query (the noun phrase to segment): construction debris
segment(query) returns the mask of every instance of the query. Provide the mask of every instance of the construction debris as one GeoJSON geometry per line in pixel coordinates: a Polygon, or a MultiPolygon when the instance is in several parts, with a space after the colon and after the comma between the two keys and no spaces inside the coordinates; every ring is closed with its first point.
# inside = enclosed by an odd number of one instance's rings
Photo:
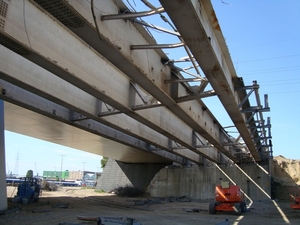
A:
{"type": "Polygon", "coordinates": [[[64,209],[69,208],[73,208],[69,206],[69,203],[58,203],[60,204],[53,205],[52,208],[66,208],[64,209]]]}
{"type": "Polygon", "coordinates": [[[55,182],[51,181],[43,180],[41,183],[41,188],[42,190],[53,191],[57,191],[58,187],[58,186],[55,182]]]}
{"type": "Polygon", "coordinates": [[[81,216],[77,216],[78,221],[79,220],[90,221],[97,221],[97,225],[112,225],[116,224],[125,225],[141,225],[141,223],[135,221],[135,219],[131,218],[113,217],[95,217],[81,216]]]}
{"type": "Polygon", "coordinates": [[[189,198],[184,195],[185,196],[176,197],[172,196],[168,196],[167,199],[169,202],[175,202],[173,201],[182,202],[190,202],[191,201],[190,198],[189,198]]]}
{"type": "Polygon", "coordinates": [[[149,205],[147,206],[154,204],[163,204],[165,202],[189,202],[191,201],[190,198],[189,198],[185,196],[177,197],[171,196],[169,196],[165,198],[163,197],[161,197],[149,199],[136,199],[138,200],[127,199],[126,201],[130,202],[134,202],[134,205],[136,206],[149,205]]]}
{"type": "Polygon", "coordinates": [[[135,222],[135,219],[131,218],[119,219],[115,220],[117,219],[107,219],[104,217],[98,217],[97,220],[97,225],[112,225],[116,224],[127,225],[141,225],[141,223],[135,222]]]}
{"type": "Polygon", "coordinates": [[[58,224],[59,225],[86,225],[82,223],[77,223],[67,222],[63,222],[58,224]]]}
{"type": "Polygon", "coordinates": [[[199,213],[200,211],[207,212],[208,210],[201,209],[195,208],[190,209],[186,208],[182,208],[183,211],[188,212],[194,212],[199,213]]]}
{"type": "Polygon", "coordinates": [[[50,210],[32,210],[32,213],[41,213],[50,212],[50,210]]]}
{"type": "MultiPolygon", "coordinates": [[[[98,221],[98,217],[81,216],[80,216],[77,216],[78,221],[79,220],[90,221],[98,221]]],[[[122,217],[103,217],[101,218],[105,219],[120,220],[122,220],[122,217]]]]}
{"type": "Polygon", "coordinates": [[[147,205],[158,204],[164,204],[158,199],[146,199],[144,200],[140,199],[134,200],[128,199],[125,201],[132,202],[130,201],[134,202],[134,205],[137,206],[147,205]]]}

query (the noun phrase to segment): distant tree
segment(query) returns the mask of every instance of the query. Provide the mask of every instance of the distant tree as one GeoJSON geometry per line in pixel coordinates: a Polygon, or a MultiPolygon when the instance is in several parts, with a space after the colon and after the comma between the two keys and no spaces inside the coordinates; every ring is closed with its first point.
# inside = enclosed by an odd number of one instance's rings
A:
{"type": "Polygon", "coordinates": [[[26,176],[28,178],[33,178],[33,170],[28,170],[26,176]]]}
{"type": "Polygon", "coordinates": [[[108,157],[103,157],[101,160],[101,168],[104,168],[108,160],[108,157]]]}

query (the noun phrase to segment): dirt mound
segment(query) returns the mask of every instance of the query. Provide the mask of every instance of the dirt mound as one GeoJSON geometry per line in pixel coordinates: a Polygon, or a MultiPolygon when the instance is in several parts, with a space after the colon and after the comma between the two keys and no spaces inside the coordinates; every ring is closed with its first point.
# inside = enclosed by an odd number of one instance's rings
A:
{"type": "Polygon", "coordinates": [[[275,181],[285,186],[293,186],[300,185],[300,160],[288,159],[281,155],[274,157],[272,167],[272,175],[275,181]]]}

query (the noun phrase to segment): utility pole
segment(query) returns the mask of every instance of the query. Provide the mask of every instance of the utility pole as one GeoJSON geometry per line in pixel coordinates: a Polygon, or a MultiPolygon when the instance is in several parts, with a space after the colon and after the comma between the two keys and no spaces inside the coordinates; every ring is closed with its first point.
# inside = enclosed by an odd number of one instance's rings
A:
{"type": "Polygon", "coordinates": [[[35,161],[35,168],[36,176],[38,176],[37,168],[36,163],[35,161]]]}
{"type": "Polygon", "coordinates": [[[18,176],[19,176],[18,171],[19,165],[20,153],[18,149],[18,152],[16,156],[16,160],[14,169],[13,173],[17,175],[18,176]]]}
{"type": "Polygon", "coordinates": [[[83,172],[82,176],[83,175],[82,179],[82,183],[84,181],[84,177],[85,165],[87,162],[82,162],[83,164],[83,172]]]}
{"type": "Polygon", "coordinates": [[[61,157],[61,173],[60,180],[60,184],[61,186],[62,175],[62,171],[63,161],[63,157],[67,155],[60,155],[61,157]]]}

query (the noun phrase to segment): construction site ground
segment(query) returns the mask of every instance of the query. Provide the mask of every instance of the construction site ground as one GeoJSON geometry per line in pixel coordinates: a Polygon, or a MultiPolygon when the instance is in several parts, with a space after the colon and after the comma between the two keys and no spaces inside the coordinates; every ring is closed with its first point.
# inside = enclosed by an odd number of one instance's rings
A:
{"type": "Polygon", "coordinates": [[[83,216],[84,218],[111,217],[133,218],[141,224],[146,225],[192,225],[197,224],[214,225],[226,220],[226,217],[230,222],[226,224],[237,225],[274,224],[300,224],[300,211],[295,211],[289,208],[290,201],[271,201],[255,202],[248,206],[247,212],[241,215],[230,213],[223,213],[219,212],[213,215],[208,213],[208,207],[209,201],[187,201],[187,198],[178,199],[171,197],[158,199],[149,197],[137,198],[118,197],[113,194],[101,193],[95,192],[94,189],[75,187],[63,187],[57,191],[43,191],[38,202],[26,205],[17,204],[12,202],[12,198],[17,193],[15,187],[7,186],[8,205],[9,209],[5,214],[0,216],[0,225],[16,225],[47,224],[51,225],[58,224],[72,225],[87,224],[97,224],[97,221],[91,221],[79,220],[77,216],[83,216]]]}

